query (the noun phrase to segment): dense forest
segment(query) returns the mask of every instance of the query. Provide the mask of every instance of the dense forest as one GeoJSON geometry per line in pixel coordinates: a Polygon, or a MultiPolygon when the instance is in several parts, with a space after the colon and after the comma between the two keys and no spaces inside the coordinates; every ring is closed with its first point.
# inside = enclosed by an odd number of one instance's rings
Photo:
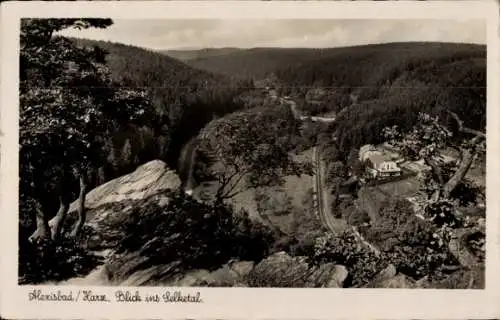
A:
{"type": "Polygon", "coordinates": [[[218,75],[192,68],[177,60],[156,52],[137,47],[114,43],[79,39],[74,39],[77,44],[92,47],[97,45],[108,52],[106,60],[113,78],[128,87],[146,89],[151,95],[152,103],[162,123],[168,125],[170,134],[169,146],[159,158],[165,158],[172,166],[176,166],[180,148],[196,134],[207,123],[215,117],[219,117],[244,107],[238,97],[240,93],[252,87],[252,82],[242,80],[236,81],[230,77],[222,75],[218,75]]]}
{"type": "Polygon", "coordinates": [[[223,48],[206,48],[198,50],[165,50],[159,51],[169,56],[184,62],[195,59],[201,59],[215,57],[230,54],[239,51],[243,49],[232,47],[227,47],[223,48]]]}
{"type": "Polygon", "coordinates": [[[218,55],[186,60],[187,65],[221,74],[259,79],[265,78],[270,79],[283,95],[291,95],[305,114],[331,112],[338,115],[338,119],[330,131],[337,136],[337,147],[341,150],[350,150],[367,143],[379,143],[382,128],[396,124],[409,128],[414,125],[417,114],[423,112],[440,115],[447,121],[449,117],[442,112],[447,109],[455,112],[472,128],[484,130],[486,123],[485,109],[482,103],[486,94],[486,47],[481,45],[448,43],[412,42],[408,43],[394,43],[323,49],[289,48],[257,48],[227,53],[223,51],[218,55]]]}
{"type": "Polygon", "coordinates": [[[321,57],[324,53],[324,49],[305,49],[299,48],[295,49],[273,48],[254,48],[252,49],[242,50],[225,54],[215,55],[208,57],[203,57],[187,60],[186,63],[194,67],[216,73],[247,78],[261,79],[270,75],[275,71],[286,66],[293,67],[297,67],[301,64],[321,57]]]}
{"type": "MultiPolygon", "coordinates": [[[[484,46],[460,44],[424,43],[394,44],[333,49],[326,57],[309,62],[299,67],[285,67],[276,72],[277,76],[283,83],[285,93],[304,97],[310,91],[309,86],[322,88],[335,94],[334,99],[327,110],[342,113],[339,117],[334,131],[338,133],[338,145],[341,150],[356,148],[367,143],[379,143],[379,134],[384,127],[398,124],[407,129],[415,124],[416,115],[420,112],[440,115],[447,118],[442,111],[449,110],[455,112],[464,119],[465,124],[474,128],[484,130],[486,123],[485,109],[483,103],[486,93],[486,52],[484,46]],[[345,100],[344,96],[351,96],[350,102],[345,100]]],[[[324,97],[332,99],[331,94],[324,97]]]]}

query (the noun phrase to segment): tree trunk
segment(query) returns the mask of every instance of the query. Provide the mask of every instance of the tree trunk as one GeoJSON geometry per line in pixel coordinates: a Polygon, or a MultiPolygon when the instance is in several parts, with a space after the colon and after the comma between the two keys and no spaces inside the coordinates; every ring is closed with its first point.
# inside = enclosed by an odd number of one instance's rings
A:
{"type": "Polygon", "coordinates": [[[341,183],[339,182],[338,181],[335,185],[332,204],[333,204],[333,209],[336,209],[338,206],[339,197],[340,193],[340,189],[341,183]]]}
{"type": "Polygon", "coordinates": [[[436,162],[435,160],[428,158],[426,158],[425,161],[431,168],[434,176],[438,181],[440,185],[444,185],[444,180],[441,168],[440,167],[436,162]]]}
{"type": "Polygon", "coordinates": [[[69,201],[67,200],[67,196],[65,195],[63,190],[63,195],[62,193],[59,197],[59,202],[60,204],[59,209],[56,215],[50,222],[52,238],[52,240],[57,240],[60,238],[63,225],[65,221],[66,216],[69,209],[69,201]]]}
{"type": "Polygon", "coordinates": [[[448,181],[445,185],[443,189],[443,197],[448,198],[452,192],[462,180],[468,171],[471,165],[477,154],[468,149],[462,149],[462,161],[461,161],[458,169],[448,181]]]}
{"type": "MultiPolygon", "coordinates": [[[[431,167],[433,177],[438,180],[440,186],[444,186],[444,180],[441,168],[440,167],[436,162],[436,161],[430,158],[424,158],[425,163],[429,166],[431,167]]],[[[431,196],[430,201],[432,202],[436,202],[440,199],[441,193],[441,189],[437,189],[431,196]]]]}
{"type": "Polygon", "coordinates": [[[73,230],[72,229],[71,237],[76,238],[80,233],[86,220],[85,200],[87,188],[87,184],[85,175],[81,173],[79,175],[80,188],[78,200],[78,205],[77,209],[78,215],[78,220],[73,230]]]}
{"type": "Polygon", "coordinates": [[[51,239],[51,233],[48,222],[48,218],[44,213],[39,202],[35,200],[36,223],[37,227],[33,234],[29,238],[30,243],[37,243],[49,240],[51,239]]]}
{"type": "Polygon", "coordinates": [[[105,183],[106,179],[106,175],[104,166],[102,166],[98,168],[97,174],[97,178],[96,185],[99,185],[105,183]]]}

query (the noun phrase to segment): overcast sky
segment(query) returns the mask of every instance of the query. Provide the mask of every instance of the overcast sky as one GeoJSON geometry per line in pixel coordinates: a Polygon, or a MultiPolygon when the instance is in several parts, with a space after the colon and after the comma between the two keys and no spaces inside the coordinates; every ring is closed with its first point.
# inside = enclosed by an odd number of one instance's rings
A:
{"type": "Polygon", "coordinates": [[[375,43],[414,41],[428,41],[461,42],[486,44],[486,25],[484,20],[411,20],[407,21],[399,20],[114,20],[114,25],[105,30],[71,30],[63,33],[70,36],[117,42],[158,50],[173,49],[196,49],[210,47],[331,47],[375,43]]]}

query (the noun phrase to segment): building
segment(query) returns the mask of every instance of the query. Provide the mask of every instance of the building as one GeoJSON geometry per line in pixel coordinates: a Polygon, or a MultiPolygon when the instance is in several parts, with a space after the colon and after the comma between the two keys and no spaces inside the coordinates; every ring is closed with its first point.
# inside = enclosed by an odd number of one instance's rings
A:
{"type": "Polygon", "coordinates": [[[402,171],[398,164],[389,157],[381,153],[376,153],[372,152],[369,153],[365,162],[366,166],[366,170],[372,177],[377,178],[396,176],[401,175],[402,171]]]}
{"type": "Polygon", "coordinates": [[[386,151],[385,149],[381,150],[373,145],[365,145],[360,148],[359,153],[359,159],[361,163],[365,164],[366,171],[373,177],[376,178],[393,176],[397,176],[401,175],[402,171],[398,164],[404,161],[398,154],[386,151]]]}

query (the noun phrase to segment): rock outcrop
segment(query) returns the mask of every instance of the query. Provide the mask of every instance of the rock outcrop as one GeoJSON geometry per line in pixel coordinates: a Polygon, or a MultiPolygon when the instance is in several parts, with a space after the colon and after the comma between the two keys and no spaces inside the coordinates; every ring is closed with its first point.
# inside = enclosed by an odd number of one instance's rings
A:
{"type": "Polygon", "coordinates": [[[368,288],[416,288],[417,284],[412,280],[408,277],[403,274],[398,273],[394,265],[389,264],[386,268],[379,272],[375,277],[370,283],[365,286],[368,288]]]}
{"type": "MultiPolygon", "coordinates": [[[[134,202],[148,199],[156,202],[161,206],[167,205],[169,200],[165,193],[170,190],[175,190],[180,187],[181,182],[175,171],[169,169],[165,163],[159,160],[155,160],[140,166],[133,172],[110,181],[90,191],[86,196],[86,204],[87,219],[84,229],[84,236],[87,237],[87,247],[94,250],[113,249],[117,241],[123,238],[123,231],[120,227],[127,219],[134,206],[134,202]]],[[[71,226],[77,219],[77,203],[73,202],[70,207],[65,229],[71,231],[71,226]]]]}
{"type": "Polygon", "coordinates": [[[473,267],[479,264],[480,262],[477,256],[472,252],[468,246],[468,237],[469,237],[477,233],[485,233],[481,228],[471,228],[473,229],[466,228],[462,228],[454,231],[451,239],[448,246],[450,253],[452,253],[462,266],[469,268],[473,267]]]}
{"type": "Polygon", "coordinates": [[[139,254],[126,256],[127,264],[119,258],[115,261],[111,260],[106,266],[111,284],[125,286],[200,286],[223,287],[296,287],[311,288],[315,287],[342,288],[348,275],[346,267],[330,263],[314,266],[308,264],[305,257],[292,257],[284,252],[278,252],[268,257],[257,264],[251,261],[230,261],[218,269],[211,271],[203,269],[190,270],[186,272],[177,269],[178,265],[175,261],[167,264],[152,266],[141,268],[141,265],[148,260],[139,254]]]}
{"type": "MultiPolygon", "coordinates": [[[[90,212],[94,209],[106,204],[115,203],[127,200],[139,200],[147,198],[163,190],[173,190],[180,187],[181,182],[175,171],[169,169],[163,161],[159,160],[154,160],[138,167],[134,172],[120,177],[103,184],[89,192],[86,196],[86,207],[90,212]]],[[[76,212],[77,203],[75,202],[70,205],[69,213],[76,212]]]]}
{"type": "MultiPolygon", "coordinates": [[[[130,286],[201,286],[224,287],[265,287],[344,288],[350,275],[346,267],[332,263],[313,264],[304,256],[291,256],[285,252],[274,253],[259,262],[249,261],[222,261],[211,269],[185,269],[180,261],[166,257],[152,257],[148,255],[149,249],[158,247],[163,248],[180,237],[181,233],[150,235],[147,241],[128,251],[122,252],[115,249],[127,235],[124,226],[131,220],[131,215],[138,206],[154,203],[163,208],[168,206],[172,198],[169,192],[179,189],[181,182],[178,176],[161,161],[156,160],[140,166],[133,172],[108,182],[94,189],[87,194],[86,208],[88,217],[84,230],[84,240],[89,250],[96,251],[106,250],[105,263],[86,277],[72,279],[66,284],[90,284],[130,286]]],[[[365,287],[374,288],[418,288],[446,286],[465,288],[474,288],[484,286],[480,271],[472,270],[457,273],[438,283],[426,279],[416,281],[398,272],[392,264],[382,271],[365,287]]],[[[464,266],[471,267],[475,264],[464,252],[464,239],[471,233],[465,232],[455,238],[456,250],[450,250],[455,253],[464,266]]],[[[68,228],[76,219],[76,202],[69,209],[68,228]]]]}
{"type": "Polygon", "coordinates": [[[344,266],[328,263],[317,266],[308,264],[306,257],[292,257],[284,252],[278,252],[261,261],[248,275],[248,286],[257,287],[320,287],[341,288],[348,275],[348,271],[344,266]]]}

